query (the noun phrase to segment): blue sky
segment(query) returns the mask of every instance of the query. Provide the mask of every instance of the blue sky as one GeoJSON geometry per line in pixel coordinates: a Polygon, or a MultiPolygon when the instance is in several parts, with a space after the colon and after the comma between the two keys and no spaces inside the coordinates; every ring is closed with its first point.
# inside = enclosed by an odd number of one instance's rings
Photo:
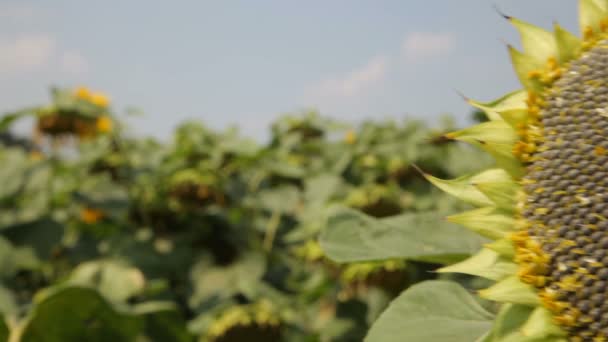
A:
{"type": "Polygon", "coordinates": [[[237,123],[245,135],[261,138],[266,136],[269,123],[280,115],[315,108],[325,115],[353,122],[367,118],[412,117],[434,120],[444,113],[450,113],[463,123],[471,111],[454,90],[479,100],[490,100],[518,87],[506,53],[505,42],[518,43],[517,32],[495,12],[494,4],[506,13],[547,28],[555,21],[576,32],[577,4],[575,0],[442,0],[335,0],[179,1],[54,1],[0,0],[0,113],[48,101],[48,85],[72,86],[83,85],[109,93],[116,113],[123,113],[127,107],[134,106],[145,112],[145,116],[128,118],[133,132],[167,138],[177,123],[187,119],[200,119],[216,129],[237,123]]]}

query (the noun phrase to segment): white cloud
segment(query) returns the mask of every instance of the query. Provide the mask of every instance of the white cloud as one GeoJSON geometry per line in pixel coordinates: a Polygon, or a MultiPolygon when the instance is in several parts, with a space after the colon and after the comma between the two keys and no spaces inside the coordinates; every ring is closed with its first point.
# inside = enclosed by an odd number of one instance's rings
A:
{"type": "Polygon", "coordinates": [[[374,85],[382,81],[386,76],[389,63],[385,56],[377,56],[361,67],[353,70],[343,75],[326,79],[311,88],[308,93],[312,98],[327,97],[352,97],[358,95],[365,90],[374,85]]]}
{"type": "Polygon", "coordinates": [[[407,61],[413,62],[426,58],[444,55],[452,51],[455,45],[455,36],[451,33],[443,32],[412,32],[407,35],[404,40],[402,46],[402,52],[407,61]]]}
{"type": "Polygon", "coordinates": [[[21,72],[34,70],[48,63],[54,55],[56,48],[56,43],[53,37],[47,34],[37,33],[39,34],[25,34],[19,35],[11,39],[6,39],[0,38],[0,72],[21,72]]]}
{"type": "Polygon", "coordinates": [[[61,66],[64,71],[74,74],[83,74],[88,72],[89,68],[89,64],[86,58],[79,52],[74,50],[70,50],[63,53],[61,57],[61,66]]]}
{"type": "Polygon", "coordinates": [[[51,35],[47,33],[32,33],[28,34],[22,34],[12,37],[6,37],[0,36],[0,73],[19,73],[37,71],[43,69],[54,68],[66,72],[74,74],[83,74],[89,72],[89,64],[86,58],[77,50],[66,50],[60,49],[55,38],[51,35]]]}

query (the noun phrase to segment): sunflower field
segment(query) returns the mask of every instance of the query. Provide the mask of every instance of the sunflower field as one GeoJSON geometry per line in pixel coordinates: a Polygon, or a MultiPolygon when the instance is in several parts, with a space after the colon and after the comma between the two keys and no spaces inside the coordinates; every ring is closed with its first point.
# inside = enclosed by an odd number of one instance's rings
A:
{"type": "MultiPolygon", "coordinates": [[[[0,302],[2,340],[22,341],[360,341],[389,302],[410,285],[439,276],[432,272],[440,264],[461,260],[479,248],[482,239],[440,219],[447,214],[466,207],[427,183],[419,169],[447,178],[478,170],[486,160],[480,152],[445,139],[442,135],[454,128],[447,119],[442,127],[432,129],[420,122],[366,122],[355,128],[308,112],[284,117],[272,124],[269,143],[260,144],[240,136],[236,130],[215,131],[193,121],[179,126],[169,142],[130,136],[106,96],[83,87],[75,89],[52,89],[50,103],[5,115],[2,122],[0,216],[1,269],[0,302]],[[320,232],[347,232],[353,237],[364,231],[372,232],[381,227],[396,228],[403,246],[396,255],[378,244],[377,259],[356,261],[356,251],[367,247],[353,245],[348,257],[329,258],[335,253],[329,243],[325,252],[318,241],[320,232]],[[31,137],[19,137],[10,131],[14,122],[28,116],[34,125],[31,137]],[[410,234],[429,240],[423,245],[407,243],[410,234]],[[443,234],[451,238],[442,241],[432,238],[443,234]]],[[[387,234],[379,231],[370,243],[387,234]]]]}
{"type": "Polygon", "coordinates": [[[181,124],[167,142],[133,135],[106,95],[83,87],[72,89],[52,88],[49,102],[5,114],[0,121],[0,341],[189,341],[212,342],[246,341],[491,342],[607,342],[608,333],[608,0],[579,0],[580,38],[556,24],[552,32],[505,15],[522,36],[522,52],[509,45],[509,55],[523,88],[487,103],[466,99],[477,111],[477,125],[459,130],[448,117],[436,125],[417,121],[367,121],[355,126],[308,112],[283,116],[271,125],[268,142],[262,143],[243,137],[236,129],[214,130],[197,121],[181,124]],[[14,124],[24,119],[33,122],[31,135],[15,134],[14,124]]]}

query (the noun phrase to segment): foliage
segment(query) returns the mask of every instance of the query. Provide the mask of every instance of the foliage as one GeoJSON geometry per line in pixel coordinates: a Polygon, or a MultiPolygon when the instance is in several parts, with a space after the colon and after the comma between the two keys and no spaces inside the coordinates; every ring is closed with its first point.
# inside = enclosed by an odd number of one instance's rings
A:
{"type": "MultiPolygon", "coordinates": [[[[366,122],[355,128],[308,113],[283,117],[273,124],[271,141],[262,145],[243,137],[235,130],[217,131],[195,122],[181,124],[170,143],[130,136],[110,108],[107,100],[82,89],[71,91],[54,89],[52,104],[20,111],[40,118],[50,116],[96,122],[96,130],[68,124],[54,130],[50,122],[35,121],[40,135],[18,144],[8,130],[0,148],[0,314],[0,338],[10,335],[11,341],[129,340],[174,341],[360,341],[376,318],[403,289],[438,275],[427,271],[443,263],[461,260],[478,249],[483,240],[437,218],[466,207],[427,184],[416,166],[446,179],[484,165],[484,159],[477,151],[437,138],[452,126],[434,130],[419,122],[366,122]],[[323,229],[321,247],[316,240],[323,229]],[[453,240],[441,238],[448,233],[453,240]]],[[[487,326],[488,314],[464,294],[456,300],[471,309],[441,321],[448,325],[451,319],[477,319],[473,335],[487,326]]],[[[412,302],[426,290],[398,297],[412,302]]],[[[433,283],[437,292],[447,285],[450,291],[464,292],[443,283],[433,283]]],[[[381,317],[392,317],[399,308],[393,305],[381,317]]],[[[6,127],[19,116],[7,115],[6,127]]]]}

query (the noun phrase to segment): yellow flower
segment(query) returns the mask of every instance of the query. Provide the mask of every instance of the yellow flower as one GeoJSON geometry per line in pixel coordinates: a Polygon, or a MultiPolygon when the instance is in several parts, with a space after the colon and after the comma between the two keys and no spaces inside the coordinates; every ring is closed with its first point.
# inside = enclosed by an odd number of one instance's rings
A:
{"type": "Polygon", "coordinates": [[[319,243],[315,240],[308,240],[305,244],[296,248],[294,252],[297,256],[302,258],[307,261],[312,262],[320,260],[324,258],[324,253],[319,243]]]}
{"type": "Polygon", "coordinates": [[[93,224],[100,221],[104,216],[104,215],[103,211],[99,209],[90,208],[86,208],[82,209],[80,213],[80,217],[82,221],[88,224],[93,224]]]}
{"type": "Polygon", "coordinates": [[[91,103],[97,106],[104,108],[108,107],[109,103],[109,99],[105,94],[99,93],[94,93],[90,96],[89,100],[91,103]]]}
{"type": "Polygon", "coordinates": [[[113,123],[110,117],[104,115],[99,117],[98,117],[96,121],[96,127],[98,132],[105,133],[111,132],[113,127],[113,123]]]}
{"type": "Polygon", "coordinates": [[[349,130],[345,135],[344,140],[347,144],[351,145],[355,143],[357,139],[356,133],[352,130],[349,130]]]}
{"type": "Polygon", "coordinates": [[[77,87],[74,92],[74,96],[80,99],[85,100],[89,100],[92,94],[88,88],[81,86],[79,87],[77,87]]]}
{"type": "Polygon", "coordinates": [[[45,155],[38,150],[34,150],[29,153],[30,160],[35,161],[39,161],[43,159],[45,155]]]}
{"type": "MultiPolygon", "coordinates": [[[[265,328],[277,327],[281,324],[281,320],[273,303],[266,299],[262,299],[253,303],[233,306],[220,313],[212,322],[202,340],[205,341],[215,341],[233,329],[240,327],[265,328]]],[[[252,337],[252,340],[258,340],[252,337]]]]}

